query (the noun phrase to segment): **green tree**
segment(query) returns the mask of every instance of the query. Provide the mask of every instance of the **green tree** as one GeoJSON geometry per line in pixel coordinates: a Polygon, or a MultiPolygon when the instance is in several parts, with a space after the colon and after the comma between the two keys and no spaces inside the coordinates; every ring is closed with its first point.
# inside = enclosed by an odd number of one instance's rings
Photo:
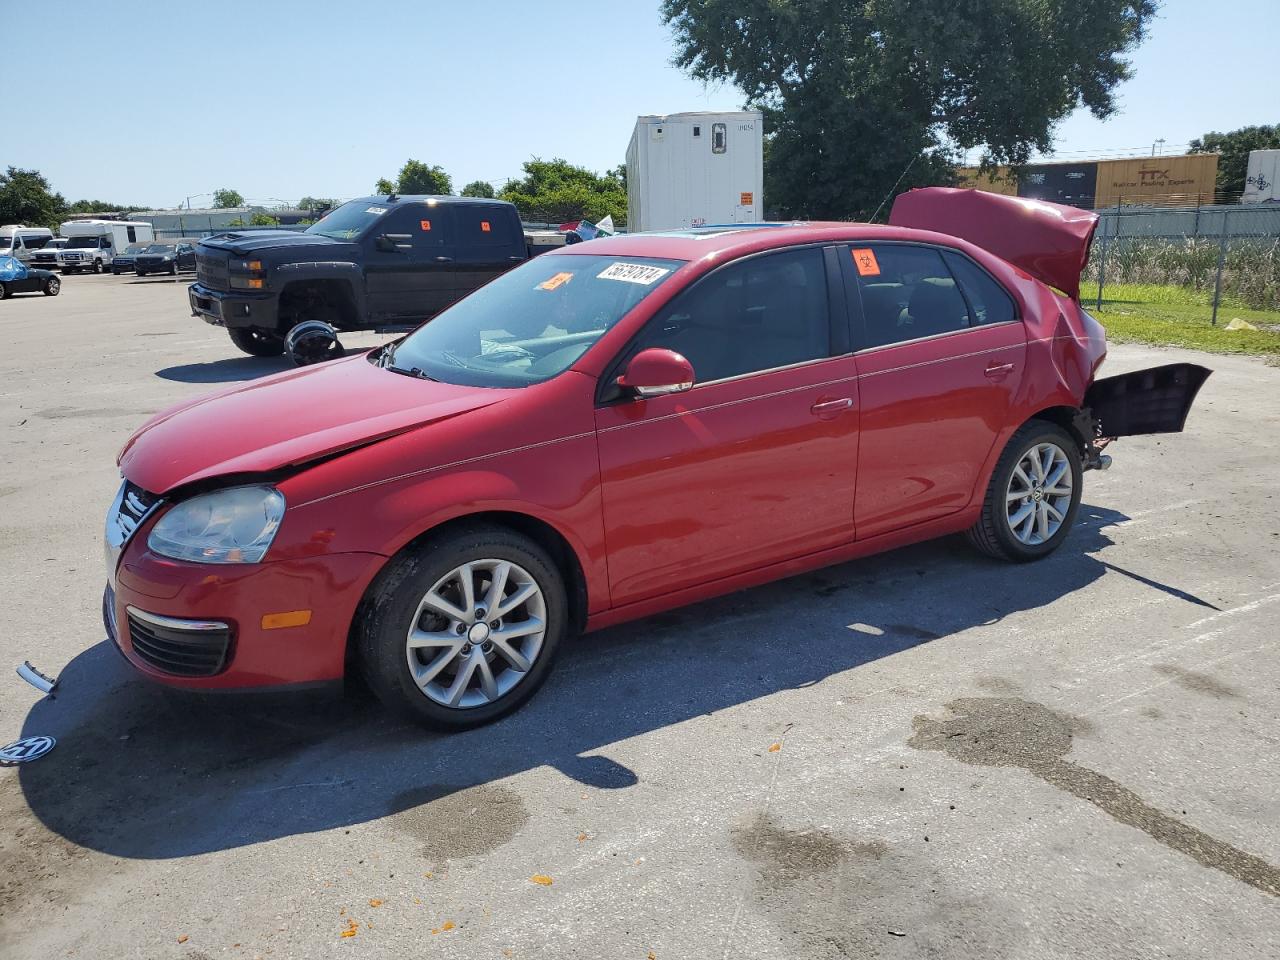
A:
{"type": "Polygon", "coordinates": [[[558,158],[546,161],[534,157],[523,165],[525,177],[508,182],[500,193],[501,198],[515,204],[525,220],[557,222],[583,218],[596,221],[612,214],[616,225],[621,226],[626,220],[627,198],[625,189],[613,170],[603,176],[558,158]]]}
{"type": "Polygon", "coordinates": [[[21,224],[29,226],[44,226],[56,229],[67,207],[66,201],[62,195],[52,191],[47,179],[37,171],[9,166],[4,174],[0,174],[0,224],[21,224]]]}
{"type": "Polygon", "coordinates": [[[97,200],[82,199],[69,204],[65,212],[71,214],[93,214],[115,212],[129,212],[147,209],[143,207],[119,204],[97,200]]]}
{"type": "Polygon", "coordinates": [[[661,14],[676,38],[675,63],[705,82],[730,82],[744,93],[748,107],[763,111],[767,138],[765,199],[770,208],[788,216],[843,217],[870,215],[890,191],[946,179],[951,166],[950,150],[982,147],[984,165],[1019,164],[1051,146],[1055,123],[1081,105],[1101,119],[1115,112],[1114,88],[1131,74],[1125,55],[1143,40],[1157,0],[759,0],[663,0],[661,14]]]}
{"type": "Polygon", "coordinates": [[[238,191],[228,188],[223,188],[213,192],[213,203],[215,208],[234,208],[244,206],[244,198],[238,191]]]}
{"type": "Polygon", "coordinates": [[[396,184],[390,180],[385,178],[379,178],[375,186],[375,194],[382,195],[389,195],[397,192],[396,184]]]}
{"type": "MultiPolygon", "coordinates": [[[[450,195],[453,191],[451,177],[438,165],[429,165],[420,161],[409,159],[400,170],[394,191],[386,191],[407,194],[450,195]]],[[[379,189],[389,182],[381,179],[378,183],[379,189]]]]}
{"type": "Polygon", "coordinates": [[[495,190],[491,183],[481,180],[477,180],[467,184],[461,191],[461,195],[467,197],[492,198],[496,196],[495,190]]]}
{"type": "Polygon", "coordinates": [[[1246,127],[1226,133],[1210,132],[1192,141],[1189,146],[1191,152],[1209,152],[1219,154],[1216,182],[1217,191],[1227,200],[1236,200],[1243,193],[1247,174],[1248,155],[1252,150],[1280,148],[1280,125],[1260,125],[1246,127]]]}

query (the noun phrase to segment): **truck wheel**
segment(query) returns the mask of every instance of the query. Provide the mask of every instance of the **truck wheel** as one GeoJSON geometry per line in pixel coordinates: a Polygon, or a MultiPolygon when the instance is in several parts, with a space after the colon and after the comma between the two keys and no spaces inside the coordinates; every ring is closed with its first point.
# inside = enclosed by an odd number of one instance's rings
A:
{"type": "Polygon", "coordinates": [[[1069,433],[1058,425],[1043,420],[1032,420],[1020,428],[1010,439],[993,473],[984,501],[980,518],[967,533],[970,543],[987,556],[1014,562],[1025,562],[1042,558],[1055,550],[1069,534],[1080,503],[1082,488],[1082,466],[1079,445],[1069,433]]]}
{"type": "Polygon", "coordinates": [[[47,296],[57,296],[60,291],[60,281],[58,277],[53,276],[46,279],[42,291],[47,296]]]}
{"type": "Polygon", "coordinates": [[[535,542],[511,530],[487,525],[458,530],[429,541],[391,561],[366,596],[353,631],[364,674],[377,697],[389,707],[435,729],[460,730],[491,722],[517,708],[537,690],[549,673],[561,642],[570,629],[564,579],[550,557],[535,542]]]}
{"type": "Polygon", "coordinates": [[[101,259],[95,259],[93,265],[93,274],[101,274],[103,270],[103,264],[101,259]]]}
{"type": "Polygon", "coordinates": [[[241,350],[249,355],[261,357],[272,357],[281,355],[284,351],[284,339],[275,333],[257,328],[229,328],[228,333],[233,343],[241,350]]]}

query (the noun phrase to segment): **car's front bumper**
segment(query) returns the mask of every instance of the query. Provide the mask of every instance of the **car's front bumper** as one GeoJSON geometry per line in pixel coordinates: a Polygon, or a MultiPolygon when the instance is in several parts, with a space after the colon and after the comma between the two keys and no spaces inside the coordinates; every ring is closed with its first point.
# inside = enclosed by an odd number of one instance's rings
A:
{"type": "Polygon", "coordinates": [[[150,552],[142,542],[127,546],[104,597],[104,623],[115,646],[138,671],[153,680],[175,687],[207,690],[274,687],[339,680],[344,676],[349,628],[363,593],[385,559],[375,554],[343,554],[242,565],[198,564],[167,559],[150,552]],[[310,611],[307,624],[270,628],[264,616],[310,611]]]}
{"type": "Polygon", "coordinates": [[[192,315],[200,317],[210,324],[229,327],[252,327],[266,329],[275,329],[277,320],[276,299],[273,294],[251,294],[213,290],[197,282],[189,287],[189,301],[192,315]]]}

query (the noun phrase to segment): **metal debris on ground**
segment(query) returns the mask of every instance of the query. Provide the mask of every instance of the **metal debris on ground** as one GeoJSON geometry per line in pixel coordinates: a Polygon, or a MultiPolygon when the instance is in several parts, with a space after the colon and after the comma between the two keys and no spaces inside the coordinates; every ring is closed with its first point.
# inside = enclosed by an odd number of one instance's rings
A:
{"type": "Polygon", "coordinates": [[[17,668],[17,675],[48,697],[52,698],[58,685],[58,679],[44,674],[27,661],[17,668]]]}

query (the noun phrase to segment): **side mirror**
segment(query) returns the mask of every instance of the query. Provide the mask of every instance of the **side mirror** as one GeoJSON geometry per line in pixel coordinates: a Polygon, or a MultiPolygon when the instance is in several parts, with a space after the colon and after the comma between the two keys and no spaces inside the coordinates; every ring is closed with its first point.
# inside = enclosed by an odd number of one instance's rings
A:
{"type": "Polygon", "coordinates": [[[379,252],[397,252],[398,248],[395,239],[388,235],[380,235],[375,238],[375,249],[379,252]]]}
{"type": "Polygon", "coordinates": [[[616,380],[619,386],[630,389],[640,398],[649,398],[686,391],[692,388],[694,381],[694,371],[689,361],[677,352],[662,348],[649,348],[641,351],[630,360],[623,375],[616,380]]]}

